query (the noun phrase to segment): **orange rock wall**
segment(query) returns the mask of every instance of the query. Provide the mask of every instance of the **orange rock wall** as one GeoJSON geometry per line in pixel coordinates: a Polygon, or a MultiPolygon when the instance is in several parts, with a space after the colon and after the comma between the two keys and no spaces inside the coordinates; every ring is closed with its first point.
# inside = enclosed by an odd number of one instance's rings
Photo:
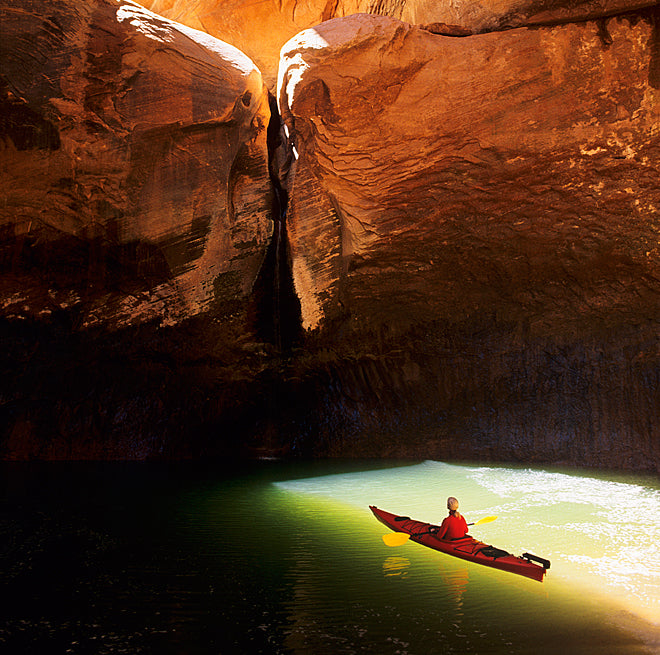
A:
{"type": "Polygon", "coordinates": [[[660,378],[660,251],[658,246],[660,89],[657,20],[653,12],[610,20],[511,30],[459,38],[437,35],[389,18],[362,15],[330,21],[298,35],[284,47],[279,101],[294,157],[287,180],[291,197],[288,217],[295,285],[300,298],[304,325],[316,336],[316,345],[345,353],[348,361],[328,365],[328,383],[322,392],[325,421],[309,430],[309,441],[335,454],[540,461],[659,470],[660,378]]]}
{"type": "Polygon", "coordinates": [[[280,104],[297,156],[292,172],[290,229],[295,279],[307,328],[344,313],[359,323],[402,325],[433,319],[463,318],[480,311],[496,311],[503,319],[524,320],[540,330],[563,328],[569,323],[657,319],[660,260],[657,237],[659,191],[658,120],[660,116],[658,81],[654,79],[654,26],[650,20],[615,19],[608,22],[606,40],[595,22],[454,38],[435,35],[388,18],[363,15],[331,21],[299,35],[284,48],[280,104]],[[332,220],[304,201],[306,183],[325,196],[332,211],[332,220]]]}
{"type": "Polygon", "coordinates": [[[336,17],[344,17],[358,13],[366,13],[389,16],[411,24],[428,25],[430,29],[441,32],[461,30],[470,33],[500,30],[525,25],[574,21],[597,18],[657,4],[656,0],[579,0],[571,2],[552,0],[540,3],[534,0],[265,0],[256,3],[251,0],[144,0],[143,4],[153,11],[176,21],[206,32],[238,47],[255,61],[271,91],[276,91],[280,50],[285,43],[300,31],[336,17]]]}
{"type": "Polygon", "coordinates": [[[262,78],[253,63],[234,47],[157,16],[134,3],[111,0],[90,0],[83,2],[60,2],[52,9],[20,2],[4,3],[0,10],[3,29],[1,74],[4,127],[0,161],[3,183],[0,193],[0,224],[3,235],[3,314],[36,316],[76,305],[80,311],[79,326],[120,326],[152,320],[172,323],[248,294],[259,270],[272,229],[265,132],[270,114],[262,78]],[[42,273],[52,265],[52,280],[42,273]]]}
{"type": "Polygon", "coordinates": [[[660,81],[657,8],[607,17],[649,2],[432,2],[308,3],[161,2],[150,5],[202,32],[174,23],[129,2],[8,0],[1,6],[0,89],[1,108],[0,267],[0,455],[2,459],[131,459],[256,456],[337,456],[499,460],[660,471],[658,195],[658,92],[660,81]],[[278,97],[285,130],[270,116],[263,80],[278,97]],[[299,334],[297,300],[289,290],[291,265],[306,332],[299,334]],[[269,242],[278,202],[288,211],[269,242]],[[278,59],[283,45],[282,86],[277,90],[278,59]],[[272,319],[272,335],[258,326],[272,319]]]}

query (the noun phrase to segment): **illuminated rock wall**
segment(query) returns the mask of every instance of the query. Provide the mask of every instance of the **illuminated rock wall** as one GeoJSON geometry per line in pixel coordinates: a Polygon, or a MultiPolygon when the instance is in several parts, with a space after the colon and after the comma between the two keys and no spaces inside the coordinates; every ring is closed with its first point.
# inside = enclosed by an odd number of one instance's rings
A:
{"type": "Polygon", "coordinates": [[[331,21],[301,34],[284,47],[280,104],[296,157],[290,177],[291,200],[289,222],[295,280],[307,329],[332,316],[347,315],[362,329],[405,326],[431,320],[462,320],[479,312],[493,312],[504,321],[526,322],[534,333],[579,328],[586,324],[657,318],[660,265],[657,230],[660,202],[658,129],[660,90],[651,21],[610,20],[606,42],[595,23],[510,31],[460,38],[439,36],[388,18],[362,15],[331,21]]]}
{"type": "Polygon", "coordinates": [[[7,459],[135,459],[228,456],[366,456],[524,461],[660,471],[660,394],[658,206],[660,47],[657,8],[605,18],[648,2],[319,3],[153,2],[149,6],[189,25],[188,29],[128,2],[109,0],[52,3],[11,0],[0,7],[2,119],[0,231],[0,457],[7,459]],[[271,120],[264,81],[277,96],[285,129],[271,120]],[[264,334],[259,323],[269,321],[289,334],[264,334]],[[279,203],[287,212],[270,236],[279,203]],[[282,46],[281,86],[277,90],[277,57],[282,46]],[[287,296],[289,264],[297,296],[287,296]]]}
{"type": "Polygon", "coordinates": [[[597,18],[656,4],[656,0],[547,0],[543,2],[536,0],[265,0],[258,2],[251,0],[145,0],[142,4],[157,13],[215,36],[234,45],[250,56],[260,69],[271,91],[275,92],[280,49],[292,37],[300,31],[336,17],[344,17],[358,13],[367,13],[389,16],[413,24],[424,24],[437,32],[472,33],[497,30],[520,26],[597,18]]]}
{"type": "Polygon", "coordinates": [[[154,320],[167,325],[248,296],[264,256],[272,228],[266,142],[266,129],[270,114],[261,75],[248,58],[232,46],[152,14],[135,3],[110,0],[70,1],[48,5],[38,2],[4,2],[0,10],[2,29],[0,64],[3,119],[0,208],[3,315],[44,318],[57,311],[76,312],[76,327],[118,327],[154,320]]]}
{"type": "Polygon", "coordinates": [[[294,155],[289,176],[289,225],[295,282],[305,327],[322,335],[319,339],[355,353],[353,373],[334,368],[330,407],[343,406],[343,412],[332,411],[325,440],[329,448],[414,456],[501,456],[587,462],[658,462],[658,331],[660,323],[660,251],[658,245],[660,87],[657,24],[653,15],[532,29],[522,29],[458,38],[437,35],[389,18],[362,15],[330,21],[298,35],[283,48],[279,101],[294,155]],[[372,425],[373,442],[336,442],[332,435],[361,434],[360,421],[372,425]],[[380,441],[384,426],[394,431],[390,439],[380,441]],[[413,425],[412,436],[396,438],[413,425]]]}

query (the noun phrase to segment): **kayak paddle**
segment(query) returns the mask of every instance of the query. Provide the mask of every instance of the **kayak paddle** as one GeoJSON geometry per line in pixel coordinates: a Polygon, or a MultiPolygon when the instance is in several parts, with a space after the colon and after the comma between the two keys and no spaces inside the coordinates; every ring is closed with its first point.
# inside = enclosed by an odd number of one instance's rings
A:
{"type": "Polygon", "coordinates": [[[487,516],[476,522],[466,524],[469,526],[472,525],[478,525],[488,523],[493,521],[497,519],[499,517],[495,516],[487,516]]]}
{"type": "MultiPolygon", "coordinates": [[[[397,532],[385,534],[382,538],[385,544],[389,546],[399,546],[404,544],[412,536],[420,536],[426,534],[431,534],[431,532],[420,533],[412,535],[407,533],[397,532]]],[[[491,522],[497,519],[497,516],[487,516],[476,522],[470,523],[467,525],[478,525],[491,522]]]]}

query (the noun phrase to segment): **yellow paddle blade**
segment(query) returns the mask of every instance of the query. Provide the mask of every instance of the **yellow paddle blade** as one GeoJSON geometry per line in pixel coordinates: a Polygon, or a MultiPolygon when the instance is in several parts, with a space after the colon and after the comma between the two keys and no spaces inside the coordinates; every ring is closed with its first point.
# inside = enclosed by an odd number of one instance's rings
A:
{"type": "Polygon", "coordinates": [[[491,522],[497,519],[499,517],[495,516],[487,516],[476,522],[474,525],[478,525],[491,522]]]}
{"type": "Polygon", "coordinates": [[[406,533],[397,533],[399,532],[387,534],[382,536],[384,543],[389,546],[399,546],[404,544],[410,537],[410,535],[406,533]]]}

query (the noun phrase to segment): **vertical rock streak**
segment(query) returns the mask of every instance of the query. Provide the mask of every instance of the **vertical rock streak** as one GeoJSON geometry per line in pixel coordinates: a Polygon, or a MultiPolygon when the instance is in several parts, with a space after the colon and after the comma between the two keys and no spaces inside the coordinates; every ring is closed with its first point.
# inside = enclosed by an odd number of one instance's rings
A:
{"type": "Polygon", "coordinates": [[[268,131],[269,169],[272,198],[272,214],[274,223],[273,236],[255,286],[258,330],[262,338],[273,344],[279,353],[288,353],[301,337],[300,304],[293,285],[290,255],[286,224],[288,204],[288,193],[285,186],[289,168],[289,157],[282,132],[282,125],[274,96],[269,96],[271,115],[268,131]]]}

